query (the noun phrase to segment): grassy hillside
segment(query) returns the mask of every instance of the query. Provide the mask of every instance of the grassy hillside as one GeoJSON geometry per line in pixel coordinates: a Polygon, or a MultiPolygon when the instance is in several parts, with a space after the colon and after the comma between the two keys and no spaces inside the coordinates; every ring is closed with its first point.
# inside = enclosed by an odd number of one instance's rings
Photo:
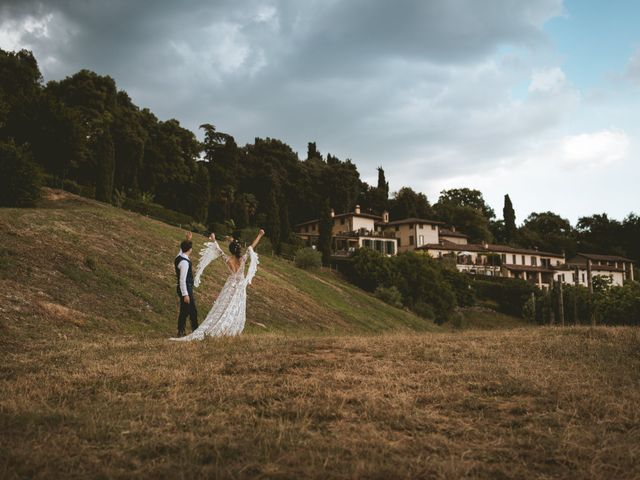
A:
{"type": "MultiPolygon", "coordinates": [[[[71,335],[84,332],[112,332],[165,337],[175,334],[177,310],[173,261],[184,233],[178,229],[142,216],[60,191],[47,189],[41,207],[34,209],[0,209],[0,296],[1,312],[0,337],[5,341],[52,335],[71,335]]],[[[261,255],[261,267],[248,295],[248,333],[285,332],[324,334],[394,330],[438,330],[435,325],[408,312],[394,308],[343,281],[331,272],[307,273],[282,260],[261,255]]],[[[225,265],[216,261],[205,274],[202,286],[197,290],[200,318],[204,318],[227,275],[225,265]]],[[[194,238],[194,252],[199,252],[205,237],[194,238]]]]}

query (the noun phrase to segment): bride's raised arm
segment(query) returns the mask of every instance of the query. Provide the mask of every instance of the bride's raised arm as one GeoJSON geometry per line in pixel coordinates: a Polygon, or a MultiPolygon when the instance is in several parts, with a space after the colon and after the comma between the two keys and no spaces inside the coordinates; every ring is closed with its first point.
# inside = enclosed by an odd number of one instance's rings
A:
{"type": "Polygon", "coordinates": [[[194,281],[194,286],[198,287],[200,283],[200,277],[207,266],[220,256],[227,257],[217,243],[214,232],[209,236],[210,242],[206,242],[200,252],[200,257],[196,269],[194,281]]]}
{"type": "Polygon", "coordinates": [[[254,251],[257,246],[260,240],[265,233],[263,229],[260,229],[258,234],[251,245],[251,247],[254,251]]]}

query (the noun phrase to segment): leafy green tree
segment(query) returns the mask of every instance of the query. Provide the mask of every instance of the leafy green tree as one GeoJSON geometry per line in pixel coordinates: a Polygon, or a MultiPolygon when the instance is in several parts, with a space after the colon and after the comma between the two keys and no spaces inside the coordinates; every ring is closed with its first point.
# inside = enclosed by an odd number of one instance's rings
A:
{"type": "Polygon", "coordinates": [[[391,220],[398,220],[415,217],[428,219],[432,217],[432,209],[426,196],[422,193],[418,193],[409,187],[404,187],[395,193],[390,205],[390,216],[391,220]]]}
{"type": "Polygon", "coordinates": [[[92,145],[92,149],[96,166],[96,199],[105,202],[111,202],[114,185],[115,163],[115,152],[113,142],[110,131],[105,128],[104,130],[95,132],[92,145]]]}
{"type": "Polygon", "coordinates": [[[35,205],[40,196],[40,190],[42,182],[41,173],[38,167],[32,159],[29,151],[24,147],[17,146],[12,142],[0,142],[0,206],[7,207],[31,207],[35,205]]]}
{"type": "Polygon", "coordinates": [[[457,189],[451,189],[442,191],[438,200],[438,204],[443,206],[448,205],[459,207],[467,207],[472,208],[478,211],[488,220],[495,218],[495,213],[491,207],[486,203],[481,192],[478,190],[466,188],[459,188],[457,189]]]}
{"type": "Polygon", "coordinates": [[[565,252],[567,256],[573,255],[576,251],[576,243],[574,231],[569,221],[552,212],[543,212],[541,213],[532,213],[527,217],[519,231],[519,241],[522,246],[529,248],[538,248],[544,251],[549,251],[558,253],[565,252]]]}
{"type": "Polygon", "coordinates": [[[275,252],[279,254],[281,250],[281,235],[280,212],[280,207],[278,203],[277,184],[273,183],[273,187],[270,191],[267,206],[268,204],[267,217],[267,234],[271,242],[275,252]]]}

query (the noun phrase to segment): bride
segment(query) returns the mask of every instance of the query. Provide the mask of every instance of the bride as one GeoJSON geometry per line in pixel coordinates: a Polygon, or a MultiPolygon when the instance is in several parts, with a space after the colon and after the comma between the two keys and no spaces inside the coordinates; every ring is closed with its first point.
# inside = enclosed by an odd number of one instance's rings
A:
{"type": "Polygon", "coordinates": [[[195,273],[194,286],[198,287],[200,283],[200,278],[205,268],[214,260],[222,255],[230,272],[229,276],[212,308],[200,326],[189,335],[170,339],[176,341],[202,340],[206,336],[232,336],[240,334],[244,328],[246,317],[246,289],[255,275],[259,261],[255,249],[265,232],[261,228],[259,233],[244,255],[239,241],[234,238],[229,245],[230,256],[226,255],[219,246],[212,232],[210,238],[211,242],[207,242],[201,252],[201,256],[195,273]],[[245,276],[245,268],[247,260],[249,260],[248,270],[245,276]]]}

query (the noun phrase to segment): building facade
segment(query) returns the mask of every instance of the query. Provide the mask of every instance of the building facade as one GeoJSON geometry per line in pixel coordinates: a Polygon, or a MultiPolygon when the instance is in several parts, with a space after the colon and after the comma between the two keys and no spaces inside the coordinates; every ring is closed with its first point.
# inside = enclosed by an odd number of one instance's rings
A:
{"type": "MultiPolygon", "coordinates": [[[[337,257],[349,255],[359,248],[370,248],[390,256],[409,251],[413,251],[438,259],[450,259],[459,271],[471,274],[517,278],[530,282],[540,288],[548,288],[553,281],[588,286],[595,276],[605,276],[610,279],[613,285],[622,285],[625,281],[634,280],[633,263],[630,259],[618,256],[580,253],[567,262],[563,254],[487,243],[477,244],[468,243],[468,238],[464,233],[456,231],[455,227],[446,228],[443,222],[417,218],[410,218],[391,222],[387,211],[381,216],[363,213],[358,205],[353,212],[336,215],[332,210],[332,254],[337,257]]],[[[319,219],[295,225],[297,235],[310,246],[317,245],[319,237],[319,219]]]]}

